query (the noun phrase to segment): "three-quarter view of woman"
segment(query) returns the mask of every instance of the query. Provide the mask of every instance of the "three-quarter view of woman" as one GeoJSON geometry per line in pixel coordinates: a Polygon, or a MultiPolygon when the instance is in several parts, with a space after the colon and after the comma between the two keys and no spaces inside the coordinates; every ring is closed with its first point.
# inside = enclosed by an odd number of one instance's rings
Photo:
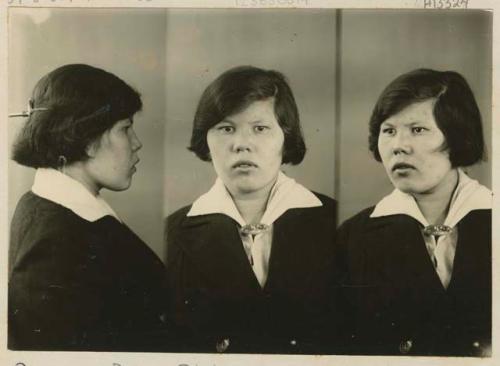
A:
{"type": "Polygon", "coordinates": [[[369,123],[369,147],[377,161],[381,162],[395,190],[378,202],[375,206],[364,210],[345,222],[339,229],[337,241],[341,253],[339,262],[345,272],[344,285],[351,309],[353,322],[350,336],[353,346],[352,352],[359,354],[384,354],[485,356],[491,353],[491,219],[492,192],[467,175],[463,168],[474,164],[483,158],[484,150],[481,116],[472,91],[464,78],[457,72],[420,69],[399,76],[387,86],[377,101],[369,123]]]}
{"type": "Polygon", "coordinates": [[[201,160],[212,162],[218,177],[212,188],[189,205],[170,215],[167,220],[166,239],[168,244],[167,269],[169,274],[172,317],[188,336],[187,350],[196,352],[265,353],[320,353],[326,335],[333,334],[330,324],[333,271],[333,245],[336,216],[336,202],[324,195],[311,192],[281,171],[282,164],[298,164],[303,160],[306,150],[301,130],[297,106],[290,87],[281,73],[248,66],[241,66],[226,71],[213,81],[202,94],[194,119],[190,148],[201,160]]]}
{"type": "Polygon", "coordinates": [[[11,224],[9,257],[8,342],[9,349],[27,350],[143,351],[161,349],[169,345],[163,344],[165,297],[165,268],[160,260],[139,237],[130,230],[99,194],[102,189],[121,191],[129,188],[139,160],[138,151],[143,147],[133,128],[133,115],[143,107],[140,95],[117,76],[98,68],[83,64],[70,64],[55,69],[39,80],[34,89],[26,115],[27,120],[14,145],[12,157],[19,164],[36,169],[33,186],[18,202],[11,224]]]}

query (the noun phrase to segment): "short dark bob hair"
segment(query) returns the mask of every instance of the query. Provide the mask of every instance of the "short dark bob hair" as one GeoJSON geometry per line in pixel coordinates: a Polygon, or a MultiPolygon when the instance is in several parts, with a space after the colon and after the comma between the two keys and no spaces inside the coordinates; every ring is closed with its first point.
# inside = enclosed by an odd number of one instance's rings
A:
{"type": "Polygon", "coordinates": [[[300,124],[298,109],[292,91],[283,74],[272,70],[265,70],[251,66],[240,66],[228,70],[222,74],[209,85],[202,94],[195,114],[190,145],[188,149],[192,151],[203,161],[211,161],[210,154],[207,142],[207,136],[208,130],[229,116],[242,111],[253,102],[274,98],[274,110],[276,118],[284,134],[284,142],[282,164],[298,164],[303,160],[306,150],[300,124]]]}
{"type": "Polygon", "coordinates": [[[111,73],[95,67],[83,64],[68,64],[60,67],[52,71],[40,79],[33,90],[32,96],[29,102],[31,111],[25,124],[13,146],[12,159],[20,164],[35,168],[59,168],[61,164],[61,159],[67,164],[88,159],[87,148],[118,121],[131,117],[138,111],[142,109],[142,103],[139,93],[119,78],[111,73]]]}
{"type": "Polygon", "coordinates": [[[438,126],[445,138],[445,147],[449,153],[449,157],[452,167],[469,166],[484,158],[484,145],[481,116],[473,93],[463,76],[453,71],[437,71],[429,69],[417,69],[399,76],[384,89],[373,110],[369,124],[369,148],[377,161],[382,161],[378,149],[378,139],[381,125],[385,120],[398,113],[411,104],[425,101],[429,99],[435,99],[433,114],[438,126]]]}

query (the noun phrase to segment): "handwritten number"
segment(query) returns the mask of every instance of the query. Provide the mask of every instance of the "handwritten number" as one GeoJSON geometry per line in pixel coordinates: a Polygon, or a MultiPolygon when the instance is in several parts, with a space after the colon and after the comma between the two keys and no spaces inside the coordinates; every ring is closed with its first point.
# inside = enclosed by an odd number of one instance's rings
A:
{"type": "Polygon", "coordinates": [[[462,8],[467,9],[468,3],[469,0],[424,0],[424,8],[445,9],[449,9],[462,8]]]}

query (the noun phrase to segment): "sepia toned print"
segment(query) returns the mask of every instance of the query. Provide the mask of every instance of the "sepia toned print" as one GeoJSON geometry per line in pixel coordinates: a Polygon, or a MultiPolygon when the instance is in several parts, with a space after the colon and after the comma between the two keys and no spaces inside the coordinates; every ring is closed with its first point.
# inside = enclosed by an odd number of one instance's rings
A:
{"type": "MultiPolygon", "coordinates": [[[[387,3],[365,4],[362,10],[304,1],[295,8],[286,5],[222,4],[215,1],[192,8],[141,1],[136,7],[124,4],[45,4],[10,4],[5,48],[8,53],[8,85],[5,89],[5,187],[5,318],[4,347],[0,355],[9,364],[88,364],[123,365],[156,364],[213,365],[254,363],[257,356],[266,363],[424,364],[495,364],[495,273],[495,234],[491,224],[495,219],[495,149],[493,55],[494,13],[468,1],[467,10],[449,11],[427,2],[404,9],[387,8],[387,3]],[[76,189],[68,167],[89,158],[54,152],[52,166],[29,167],[16,162],[15,149],[30,120],[49,111],[44,104],[30,102],[34,84],[54,70],[75,63],[107,71],[139,93],[142,107],[115,119],[93,143],[81,143],[88,157],[97,164],[84,168],[90,179],[76,189]],[[242,67],[279,71],[293,92],[306,154],[284,162],[291,129],[283,124],[272,97],[244,104],[220,118],[210,117],[211,127],[199,136],[207,151],[200,155],[191,139],[197,107],[207,86],[227,71],[242,67]],[[446,75],[432,94],[399,106],[373,123],[373,109],[392,80],[421,71],[446,75]],[[268,222],[265,215],[254,220],[234,201],[261,188],[268,193],[263,208],[282,207],[282,216],[268,222]],[[292,181],[321,202],[316,207],[293,207],[299,192],[277,204],[272,197],[292,181]],[[434,108],[440,98],[450,98],[452,75],[460,75],[469,91],[456,94],[454,107],[434,108]],[[57,225],[39,213],[55,208],[77,218],[70,224],[57,225]],[[40,247],[30,233],[55,232],[47,251],[18,249],[40,247]],[[276,131],[283,139],[283,161],[275,159],[276,131]],[[113,222],[114,230],[90,228],[100,221],[113,222]],[[440,202],[442,210],[428,211],[428,203],[440,202]],[[37,208],[33,214],[24,209],[34,203],[37,208]],[[467,115],[474,107],[480,117],[467,115]],[[245,157],[232,158],[232,149],[245,157]],[[253,176],[263,166],[266,174],[253,176]],[[194,204],[205,196],[203,207],[194,204]],[[258,148],[263,154],[249,154],[258,148]]],[[[75,103],[66,114],[81,122],[104,121],[111,112],[106,103],[87,108],[86,103],[75,103]]],[[[106,85],[85,77],[96,97],[106,85]]],[[[47,145],[68,148],[68,138],[47,145]]],[[[76,135],[84,138],[93,128],[82,128],[76,135]]],[[[418,77],[408,84],[420,86],[418,77]]],[[[242,92],[241,81],[233,88],[242,92]]]]}

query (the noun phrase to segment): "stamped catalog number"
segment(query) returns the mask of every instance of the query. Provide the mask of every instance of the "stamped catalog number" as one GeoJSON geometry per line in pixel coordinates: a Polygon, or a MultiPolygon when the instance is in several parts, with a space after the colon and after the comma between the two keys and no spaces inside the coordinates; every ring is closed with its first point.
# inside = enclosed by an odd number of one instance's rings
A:
{"type": "Polygon", "coordinates": [[[424,8],[427,9],[467,9],[468,3],[469,0],[424,0],[424,8]]]}

